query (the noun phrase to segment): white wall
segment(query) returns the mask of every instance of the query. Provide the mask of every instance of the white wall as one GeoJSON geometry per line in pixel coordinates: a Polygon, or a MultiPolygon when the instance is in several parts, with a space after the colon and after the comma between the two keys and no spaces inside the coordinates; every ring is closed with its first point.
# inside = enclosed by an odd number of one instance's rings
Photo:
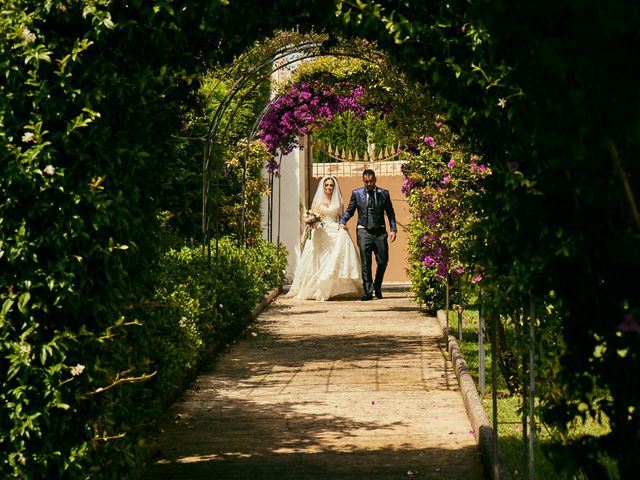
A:
{"type": "MultiPolygon", "coordinates": [[[[307,162],[306,157],[309,151],[306,147],[309,141],[306,136],[299,138],[299,144],[303,148],[297,147],[287,155],[282,157],[280,172],[281,176],[274,179],[273,196],[273,207],[272,240],[275,244],[279,241],[285,246],[288,252],[288,264],[285,275],[285,283],[290,285],[301,253],[300,239],[303,232],[302,219],[306,208],[307,188],[307,162]]],[[[288,80],[300,62],[293,62],[300,54],[292,54],[274,63],[274,67],[287,64],[287,66],[272,73],[272,79],[276,85],[288,80]]],[[[262,204],[262,230],[264,239],[268,239],[268,197],[263,197],[262,204]]],[[[263,169],[263,176],[268,182],[268,172],[263,169]]],[[[276,95],[274,89],[271,96],[276,95]]]]}
{"type": "MultiPolygon", "coordinates": [[[[285,276],[285,283],[290,284],[294,275],[296,266],[301,255],[300,240],[303,232],[301,219],[307,206],[305,205],[306,201],[307,170],[305,156],[305,152],[298,147],[282,158],[280,170],[281,176],[274,179],[273,196],[273,210],[272,241],[277,244],[278,240],[286,247],[288,254],[288,264],[285,276]]],[[[267,240],[268,226],[268,197],[264,196],[262,202],[262,225],[263,237],[267,240]]],[[[263,170],[264,179],[268,182],[268,172],[263,170]]],[[[304,147],[306,141],[306,137],[300,140],[300,144],[304,147]]]]}

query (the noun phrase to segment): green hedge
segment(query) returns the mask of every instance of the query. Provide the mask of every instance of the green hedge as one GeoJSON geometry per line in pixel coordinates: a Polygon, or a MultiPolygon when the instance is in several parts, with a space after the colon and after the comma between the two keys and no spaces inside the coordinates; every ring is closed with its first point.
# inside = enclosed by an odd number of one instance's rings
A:
{"type": "Polygon", "coordinates": [[[147,427],[180,389],[204,352],[224,329],[247,317],[254,306],[270,288],[281,285],[286,261],[286,251],[259,239],[250,247],[242,247],[227,239],[222,239],[210,268],[206,252],[199,246],[167,250],[153,270],[157,283],[154,296],[145,302],[125,306],[126,316],[96,336],[82,329],[75,335],[66,330],[53,335],[52,340],[40,347],[27,343],[27,337],[37,332],[35,325],[26,329],[21,343],[7,341],[4,348],[16,352],[5,357],[11,362],[8,377],[2,379],[1,397],[4,401],[0,445],[4,454],[0,460],[0,477],[5,478],[129,478],[144,458],[139,449],[147,427]],[[115,370],[109,358],[121,359],[119,369],[115,370]],[[112,349],[115,357],[108,357],[103,351],[112,349]]]}
{"type": "MultiPolygon", "coordinates": [[[[154,300],[147,306],[141,306],[146,320],[143,335],[137,335],[140,351],[146,352],[144,360],[151,370],[158,372],[155,378],[145,386],[156,411],[138,412],[151,421],[165,402],[178,393],[185,378],[185,374],[194,368],[207,348],[219,337],[221,332],[246,319],[254,307],[270,289],[281,285],[286,264],[286,249],[257,239],[251,247],[243,247],[228,238],[219,240],[217,259],[213,241],[211,265],[206,251],[199,246],[170,249],[162,257],[158,267],[158,281],[154,300]]],[[[130,422],[137,417],[132,414],[130,422]]],[[[133,406],[125,405],[125,410],[133,406]]]]}
{"type": "MultiPolygon", "coordinates": [[[[198,75],[224,55],[211,46],[235,22],[223,21],[228,9],[223,2],[190,2],[192,8],[174,9],[171,2],[90,0],[78,1],[4,0],[0,14],[0,259],[0,478],[127,478],[135,464],[138,419],[132,423],[140,399],[167,388],[178,365],[191,363],[205,344],[197,342],[201,331],[188,323],[186,329],[171,328],[171,322],[181,320],[179,309],[162,306],[163,299],[152,298],[161,243],[158,233],[159,187],[175,159],[171,148],[173,136],[180,133],[180,108],[197,87],[198,75]],[[160,360],[151,339],[173,345],[160,360]],[[150,382],[147,376],[157,370],[150,382]]],[[[203,308],[202,299],[180,284],[173,293],[176,302],[191,309],[203,308]]],[[[251,285],[247,303],[260,287],[251,285]]]]}

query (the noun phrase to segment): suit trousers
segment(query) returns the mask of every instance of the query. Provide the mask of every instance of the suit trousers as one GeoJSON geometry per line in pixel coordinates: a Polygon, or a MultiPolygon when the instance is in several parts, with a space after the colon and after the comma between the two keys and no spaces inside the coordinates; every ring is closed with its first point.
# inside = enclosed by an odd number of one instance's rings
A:
{"type": "Polygon", "coordinates": [[[365,294],[380,290],[382,285],[384,275],[388,261],[388,250],[387,233],[385,228],[370,229],[364,228],[357,228],[357,242],[360,254],[363,282],[363,286],[365,294]],[[376,266],[375,280],[372,279],[372,253],[375,254],[376,266]]]}

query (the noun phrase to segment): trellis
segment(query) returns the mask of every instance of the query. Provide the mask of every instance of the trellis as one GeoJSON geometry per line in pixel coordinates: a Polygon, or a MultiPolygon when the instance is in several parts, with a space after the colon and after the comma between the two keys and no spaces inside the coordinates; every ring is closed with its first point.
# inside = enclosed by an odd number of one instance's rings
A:
{"type": "MultiPolygon", "coordinates": [[[[271,77],[274,73],[300,61],[322,56],[335,56],[359,58],[369,62],[374,60],[365,53],[359,52],[351,45],[338,46],[323,51],[323,37],[298,36],[297,39],[284,40],[267,46],[263,52],[252,51],[242,56],[224,72],[220,81],[232,81],[232,86],[227,94],[218,104],[212,117],[204,143],[202,169],[203,175],[202,198],[202,246],[207,249],[208,259],[211,266],[211,240],[215,240],[215,258],[218,257],[218,233],[217,216],[212,226],[212,215],[211,192],[213,172],[212,154],[219,145],[223,144],[229,130],[230,122],[223,128],[223,120],[228,116],[233,116],[243,99],[252,92],[265,80],[271,77]],[[242,90],[246,92],[239,98],[238,105],[231,113],[227,109],[242,90]]],[[[530,306],[529,339],[529,389],[525,388],[527,409],[523,409],[523,443],[525,455],[523,464],[530,480],[534,479],[535,412],[535,305],[532,299],[530,306]]],[[[495,354],[497,346],[496,331],[497,314],[491,314],[492,372],[491,370],[493,407],[493,458],[498,459],[498,445],[497,376],[495,354]]],[[[245,241],[247,161],[250,143],[255,139],[261,121],[277,99],[277,96],[267,104],[258,116],[246,140],[242,164],[243,172],[241,227],[242,240],[245,241]]],[[[481,312],[479,334],[478,338],[480,350],[480,390],[484,395],[485,387],[484,343],[485,335],[485,315],[481,312]]],[[[272,240],[273,210],[273,198],[270,194],[268,208],[269,240],[272,240]]],[[[446,285],[446,308],[447,328],[445,336],[448,340],[449,304],[449,283],[446,285]]],[[[497,462],[491,474],[494,480],[499,479],[500,475],[497,462]]],[[[269,180],[272,192],[275,178],[272,173],[269,180]]],[[[219,175],[215,175],[215,188],[219,190],[219,175]]],[[[462,321],[460,316],[458,321],[460,337],[462,334],[462,321]]]]}
{"type": "MultiPolygon", "coordinates": [[[[295,35],[295,38],[277,37],[272,45],[267,45],[263,51],[252,51],[242,56],[225,71],[220,81],[232,81],[233,85],[217,106],[212,117],[205,140],[203,153],[202,224],[202,245],[207,249],[209,261],[211,260],[211,248],[212,232],[217,233],[217,224],[212,225],[211,187],[213,174],[212,155],[217,146],[223,143],[228,133],[229,121],[223,130],[223,119],[234,114],[244,98],[252,92],[264,81],[272,77],[274,73],[301,61],[322,56],[352,57],[371,62],[375,60],[375,54],[370,49],[360,52],[353,43],[343,43],[324,50],[323,43],[328,37],[317,35],[295,35]],[[239,99],[235,110],[229,113],[227,108],[242,90],[246,91],[239,99]]],[[[261,121],[277,99],[277,96],[269,102],[258,116],[246,140],[242,164],[243,172],[241,227],[242,240],[245,241],[246,215],[246,197],[247,163],[249,147],[257,135],[261,121]]],[[[217,234],[212,236],[215,243],[217,256],[217,234]]],[[[219,189],[219,176],[215,175],[217,189],[219,189]]],[[[269,215],[273,215],[273,209],[269,208],[269,215]]],[[[269,183],[274,183],[272,177],[269,183]]],[[[272,224],[272,217],[268,222],[272,224]]]]}

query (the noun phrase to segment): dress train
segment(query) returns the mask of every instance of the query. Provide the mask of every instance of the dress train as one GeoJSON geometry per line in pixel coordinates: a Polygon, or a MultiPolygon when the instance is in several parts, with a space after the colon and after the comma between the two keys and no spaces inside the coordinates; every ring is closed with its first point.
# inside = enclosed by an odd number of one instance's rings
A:
{"type": "Polygon", "coordinates": [[[347,231],[339,228],[339,213],[337,209],[332,209],[322,205],[317,209],[322,218],[323,225],[319,225],[312,230],[311,238],[306,241],[303,252],[295,273],[293,282],[287,296],[302,299],[326,300],[337,296],[362,294],[362,285],[360,260],[356,249],[347,231]]]}

